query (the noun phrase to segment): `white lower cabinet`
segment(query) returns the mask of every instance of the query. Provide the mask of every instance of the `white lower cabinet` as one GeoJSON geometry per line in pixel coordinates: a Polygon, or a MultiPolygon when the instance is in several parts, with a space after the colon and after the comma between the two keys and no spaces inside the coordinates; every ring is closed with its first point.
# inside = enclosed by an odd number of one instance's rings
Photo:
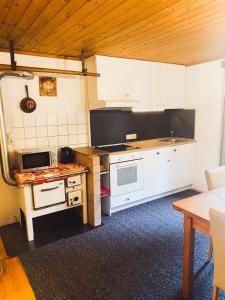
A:
{"type": "Polygon", "coordinates": [[[167,192],[187,186],[192,184],[193,182],[194,159],[195,155],[195,144],[190,144],[182,145],[160,149],[158,151],[154,150],[148,150],[144,151],[144,193],[145,197],[150,197],[159,194],[167,192]]]}
{"type": "Polygon", "coordinates": [[[187,186],[193,183],[194,172],[195,152],[195,144],[186,144],[188,145],[183,145],[175,147],[171,147],[171,153],[172,151],[171,158],[171,189],[177,189],[182,187],[187,186]]]}
{"type": "Polygon", "coordinates": [[[137,191],[130,193],[128,192],[118,196],[110,197],[110,204],[107,210],[107,214],[110,214],[116,211],[160,197],[163,194],[189,186],[193,184],[195,156],[195,143],[190,143],[190,144],[170,146],[156,149],[142,150],[143,164],[143,171],[144,185],[142,190],[137,191]]]}

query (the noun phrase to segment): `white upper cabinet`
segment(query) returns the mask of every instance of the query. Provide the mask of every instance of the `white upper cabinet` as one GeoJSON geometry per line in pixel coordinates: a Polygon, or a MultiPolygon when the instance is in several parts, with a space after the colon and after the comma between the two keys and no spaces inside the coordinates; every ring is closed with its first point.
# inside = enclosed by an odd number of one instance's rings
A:
{"type": "Polygon", "coordinates": [[[134,99],[134,81],[135,79],[132,74],[133,73],[132,66],[129,60],[103,56],[95,56],[87,59],[87,65],[88,71],[92,72],[96,72],[100,73],[100,77],[87,77],[87,95],[89,103],[89,108],[91,109],[109,107],[124,107],[132,105],[132,106],[137,103],[137,99],[134,99]]]}
{"type": "Polygon", "coordinates": [[[185,67],[178,65],[160,63],[145,61],[118,58],[103,56],[94,56],[87,59],[87,65],[88,71],[100,73],[100,77],[87,77],[87,95],[90,109],[109,107],[125,107],[131,106],[134,111],[145,111],[180,108],[184,108],[185,76],[185,67]]]}
{"type": "Polygon", "coordinates": [[[161,107],[167,109],[169,109],[184,108],[185,90],[186,70],[185,66],[170,64],[160,64],[162,65],[161,74],[161,107]]]}
{"type": "Polygon", "coordinates": [[[161,64],[159,63],[143,61],[132,61],[133,66],[132,69],[133,70],[132,74],[134,81],[133,91],[135,99],[138,99],[138,104],[134,108],[135,111],[144,111],[157,110],[161,108],[161,69],[161,64]]]}

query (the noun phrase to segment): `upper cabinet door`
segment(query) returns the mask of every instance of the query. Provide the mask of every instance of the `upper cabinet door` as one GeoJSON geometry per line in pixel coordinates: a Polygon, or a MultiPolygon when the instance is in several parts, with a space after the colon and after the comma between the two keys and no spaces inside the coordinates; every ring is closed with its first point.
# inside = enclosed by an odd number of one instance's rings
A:
{"type": "Polygon", "coordinates": [[[184,108],[185,84],[186,72],[186,70],[185,66],[170,64],[161,64],[161,107],[164,109],[169,109],[184,108]]]}
{"type": "Polygon", "coordinates": [[[143,61],[133,61],[133,70],[132,75],[134,78],[134,85],[133,89],[134,93],[134,97],[139,101],[135,109],[137,111],[145,111],[156,110],[161,108],[161,81],[160,83],[161,77],[161,64],[159,63],[143,61]]]}
{"type": "Polygon", "coordinates": [[[132,67],[130,60],[124,59],[115,58],[111,57],[97,56],[96,59],[97,70],[100,74],[100,77],[97,79],[98,83],[98,100],[111,100],[109,101],[117,100],[115,101],[122,100],[137,100],[134,97],[134,78],[133,74],[135,71],[132,67]]]}

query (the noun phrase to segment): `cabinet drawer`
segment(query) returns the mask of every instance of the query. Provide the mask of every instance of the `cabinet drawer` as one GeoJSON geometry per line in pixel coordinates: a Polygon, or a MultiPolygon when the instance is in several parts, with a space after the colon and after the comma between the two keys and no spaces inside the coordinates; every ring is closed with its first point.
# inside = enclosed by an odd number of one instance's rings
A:
{"type": "Polygon", "coordinates": [[[172,153],[171,148],[172,147],[169,147],[165,148],[160,148],[151,150],[147,150],[145,153],[145,155],[149,158],[156,158],[168,156],[172,153]]]}
{"type": "Polygon", "coordinates": [[[111,208],[117,207],[119,206],[128,204],[133,202],[137,200],[133,195],[129,194],[124,194],[126,195],[122,195],[118,197],[112,197],[110,198],[111,204],[111,208]]]}
{"type": "Polygon", "coordinates": [[[143,158],[143,156],[142,152],[138,151],[140,152],[133,151],[133,152],[121,154],[110,155],[109,157],[110,163],[116,163],[120,162],[125,161],[135,160],[143,158]]]}
{"type": "Polygon", "coordinates": [[[81,175],[77,175],[69,177],[67,179],[67,187],[69,187],[76,186],[81,184],[81,175]]]}

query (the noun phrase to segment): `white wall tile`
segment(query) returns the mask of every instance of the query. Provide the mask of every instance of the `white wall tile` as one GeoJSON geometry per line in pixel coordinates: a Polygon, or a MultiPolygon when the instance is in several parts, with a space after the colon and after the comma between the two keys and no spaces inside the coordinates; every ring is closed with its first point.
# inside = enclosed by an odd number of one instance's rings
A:
{"type": "Polygon", "coordinates": [[[23,120],[23,116],[12,116],[11,121],[12,127],[23,127],[24,125],[23,120]]]}
{"type": "Polygon", "coordinates": [[[69,144],[68,137],[69,136],[59,136],[58,139],[59,146],[67,146],[69,144]]]}
{"type": "Polygon", "coordinates": [[[57,119],[56,115],[47,115],[47,125],[57,125],[57,119]]]}
{"type": "Polygon", "coordinates": [[[77,135],[69,135],[69,144],[71,145],[79,143],[78,142],[78,140],[77,135]]]}
{"type": "Polygon", "coordinates": [[[57,126],[47,126],[48,136],[58,136],[58,133],[57,126]]]}
{"type": "Polygon", "coordinates": [[[26,144],[26,148],[28,149],[33,148],[37,148],[37,139],[35,138],[29,138],[31,139],[27,139],[25,140],[26,144]]]}
{"type": "Polygon", "coordinates": [[[24,127],[30,127],[35,126],[35,117],[30,115],[28,116],[24,116],[24,127]]]}
{"type": "Polygon", "coordinates": [[[34,127],[25,127],[25,138],[31,138],[36,137],[36,128],[34,127]]]}
{"type": "Polygon", "coordinates": [[[50,147],[53,147],[58,146],[58,136],[53,136],[55,137],[48,137],[48,143],[50,147]]]}
{"type": "Polygon", "coordinates": [[[24,139],[17,139],[13,141],[13,145],[14,149],[18,150],[21,149],[25,149],[26,148],[25,141],[24,139]]]}
{"type": "Polygon", "coordinates": [[[57,115],[57,117],[58,125],[63,125],[67,124],[67,114],[61,114],[57,115]]]}
{"type": "Polygon", "coordinates": [[[46,124],[47,119],[46,121],[46,115],[39,115],[35,117],[36,126],[45,126],[46,124]]]}
{"type": "Polygon", "coordinates": [[[48,147],[48,138],[46,137],[39,137],[38,139],[37,137],[38,148],[47,147],[48,147]]]}
{"type": "Polygon", "coordinates": [[[77,122],[76,118],[76,114],[68,114],[67,116],[68,120],[68,124],[76,124],[77,122]]]}
{"type": "Polygon", "coordinates": [[[87,132],[87,124],[79,124],[77,125],[78,129],[78,134],[86,134],[87,132]]]}
{"type": "Polygon", "coordinates": [[[87,123],[87,115],[85,111],[78,111],[77,114],[77,124],[87,123]]]}
{"type": "Polygon", "coordinates": [[[37,138],[38,137],[46,137],[48,135],[47,132],[47,127],[46,126],[42,126],[40,127],[36,127],[37,138]]]}
{"type": "Polygon", "coordinates": [[[13,137],[13,139],[21,139],[25,137],[24,128],[13,128],[13,133],[12,131],[13,137]]]}
{"type": "Polygon", "coordinates": [[[78,135],[78,143],[81,144],[86,144],[88,142],[87,135],[85,134],[82,134],[78,135]]]}
{"type": "Polygon", "coordinates": [[[58,135],[68,135],[68,129],[67,125],[62,125],[58,126],[58,135]]]}
{"type": "Polygon", "coordinates": [[[70,135],[77,134],[77,125],[68,125],[68,132],[70,135]]]}
{"type": "Polygon", "coordinates": [[[11,118],[7,116],[5,116],[5,124],[6,132],[8,133],[12,133],[12,125],[11,118]]]}

